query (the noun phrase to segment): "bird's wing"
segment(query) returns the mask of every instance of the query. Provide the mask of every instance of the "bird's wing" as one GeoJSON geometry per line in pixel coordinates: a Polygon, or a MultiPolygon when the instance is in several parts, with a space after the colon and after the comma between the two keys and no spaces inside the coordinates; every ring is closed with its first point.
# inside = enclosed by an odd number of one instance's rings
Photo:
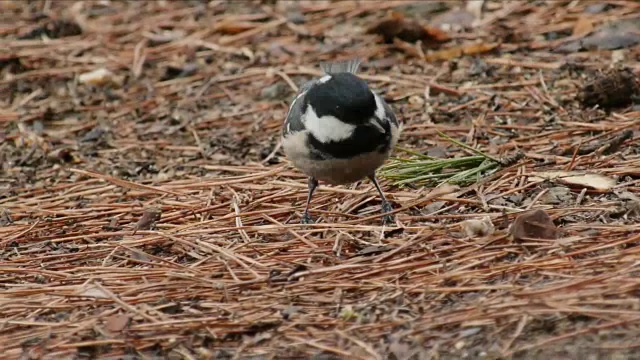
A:
{"type": "Polygon", "coordinates": [[[385,110],[385,116],[388,121],[392,124],[398,127],[398,123],[395,115],[393,110],[389,104],[383,99],[382,98],[382,102],[385,110]]]}
{"type": "Polygon", "coordinates": [[[306,92],[299,92],[296,97],[291,104],[286,118],[284,124],[282,132],[285,137],[287,134],[300,131],[305,130],[305,127],[302,121],[302,116],[304,112],[303,105],[304,107],[305,99],[306,92]]]}

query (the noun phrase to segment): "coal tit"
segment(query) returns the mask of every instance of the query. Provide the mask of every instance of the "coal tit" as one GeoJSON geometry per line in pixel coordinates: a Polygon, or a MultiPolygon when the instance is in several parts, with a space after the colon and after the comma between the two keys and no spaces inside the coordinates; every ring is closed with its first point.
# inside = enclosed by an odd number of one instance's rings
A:
{"type": "MultiPolygon", "coordinates": [[[[371,90],[366,82],[356,75],[361,60],[353,59],[348,61],[320,64],[324,76],[310,81],[302,85],[290,106],[282,130],[282,146],[285,154],[295,167],[308,176],[308,196],[301,222],[305,224],[313,222],[308,212],[312,196],[319,180],[334,185],[352,183],[368,177],[372,181],[381,197],[383,214],[392,211],[392,207],[387,200],[376,179],[375,172],[385,161],[396,144],[400,133],[400,127],[390,106],[378,95],[371,90]]],[[[385,215],[384,223],[394,221],[392,215],[385,215]]]]}

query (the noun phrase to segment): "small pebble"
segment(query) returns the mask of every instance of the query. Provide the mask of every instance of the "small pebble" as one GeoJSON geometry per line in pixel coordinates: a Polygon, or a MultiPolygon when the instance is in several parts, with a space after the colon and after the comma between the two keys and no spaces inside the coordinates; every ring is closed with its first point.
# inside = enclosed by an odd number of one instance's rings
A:
{"type": "Polygon", "coordinates": [[[287,19],[291,22],[295,24],[302,24],[306,22],[305,16],[300,12],[296,11],[288,14],[287,19]]]}

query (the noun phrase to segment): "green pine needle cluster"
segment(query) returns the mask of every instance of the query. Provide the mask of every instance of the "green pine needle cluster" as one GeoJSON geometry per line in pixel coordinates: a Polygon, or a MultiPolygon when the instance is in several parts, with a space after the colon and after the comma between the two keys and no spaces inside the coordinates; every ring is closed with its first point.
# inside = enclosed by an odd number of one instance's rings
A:
{"type": "Polygon", "coordinates": [[[438,132],[439,136],[475,154],[473,155],[449,159],[440,159],[421,154],[407,149],[399,148],[397,149],[413,156],[407,159],[395,157],[379,170],[379,175],[393,181],[395,185],[405,185],[410,184],[420,186],[436,186],[445,183],[449,183],[464,186],[477,181],[481,178],[497,171],[502,165],[501,161],[491,156],[438,132]]]}

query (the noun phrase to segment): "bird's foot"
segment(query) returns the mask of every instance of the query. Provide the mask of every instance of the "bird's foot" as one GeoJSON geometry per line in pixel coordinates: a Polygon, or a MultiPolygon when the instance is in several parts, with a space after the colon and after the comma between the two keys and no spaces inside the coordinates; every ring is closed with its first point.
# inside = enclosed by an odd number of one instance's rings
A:
{"type": "Polygon", "coordinates": [[[308,212],[305,211],[302,216],[301,220],[301,224],[313,224],[314,222],[314,221],[311,217],[308,212]]]}
{"type": "MultiPolygon", "coordinates": [[[[394,223],[394,216],[391,214],[387,214],[389,215],[384,215],[383,219],[383,223],[384,225],[388,225],[394,223]]],[[[388,213],[392,211],[393,211],[393,209],[391,205],[388,201],[386,201],[382,203],[382,212],[384,213],[388,213]]]]}

